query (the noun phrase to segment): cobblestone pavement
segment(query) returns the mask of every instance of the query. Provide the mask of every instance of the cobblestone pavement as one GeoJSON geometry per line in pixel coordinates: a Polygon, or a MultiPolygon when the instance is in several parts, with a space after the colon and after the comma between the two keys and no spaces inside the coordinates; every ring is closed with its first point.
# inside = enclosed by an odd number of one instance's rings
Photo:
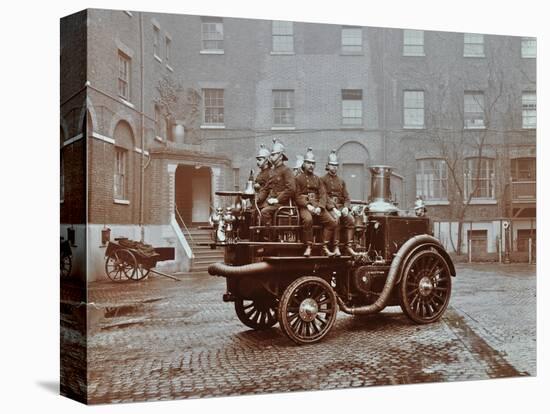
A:
{"type": "Polygon", "coordinates": [[[307,346],[296,346],[277,328],[259,332],[248,329],[237,320],[232,303],[222,303],[221,296],[225,289],[225,279],[206,276],[186,277],[180,282],[155,277],[139,283],[112,284],[108,283],[92,283],[89,300],[104,314],[88,338],[89,396],[92,403],[152,400],[353,387],[376,385],[484,379],[536,374],[536,282],[534,265],[458,265],[450,306],[442,320],[432,325],[414,325],[396,307],[389,308],[377,315],[353,317],[340,312],[335,326],[322,342],[307,346]]]}

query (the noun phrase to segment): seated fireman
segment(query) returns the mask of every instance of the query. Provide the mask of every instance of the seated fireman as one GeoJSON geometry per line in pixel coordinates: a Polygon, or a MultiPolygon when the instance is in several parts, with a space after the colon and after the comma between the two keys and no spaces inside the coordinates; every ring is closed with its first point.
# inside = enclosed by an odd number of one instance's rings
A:
{"type": "Polygon", "coordinates": [[[293,173],[283,162],[289,160],[284,153],[284,148],[283,144],[274,139],[272,148],[269,160],[273,166],[270,177],[265,185],[260,191],[257,202],[261,209],[261,219],[263,225],[270,226],[272,222],[273,215],[278,208],[284,205],[288,205],[288,202],[294,197],[295,189],[295,181],[293,173]]]}
{"type": "Polygon", "coordinates": [[[266,148],[265,148],[264,144],[260,144],[260,148],[256,156],[257,164],[259,171],[255,179],[254,183],[254,187],[255,191],[259,194],[261,190],[267,183],[270,177],[272,172],[270,163],[269,159],[270,155],[270,151],[266,148]]]}
{"type": "Polygon", "coordinates": [[[311,255],[313,240],[313,221],[319,221],[323,227],[322,235],[323,243],[323,253],[328,256],[335,255],[328,249],[328,245],[337,223],[326,210],[327,194],[321,178],[314,174],[315,162],[314,154],[309,147],[302,165],[303,172],[296,176],[296,202],[299,207],[301,221],[303,228],[303,240],[307,245],[303,255],[307,257],[311,255]]]}
{"type": "Polygon", "coordinates": [[[328,172],[322,178],[327,194],[327,201],[326,208],[334,217],[338,224],[335,230],[333,239],[334,249],[334,254],[340,257],[340,251],[338,246],[341,226],[346,229],[344,237],[347,252],[352,255],[356,252],[353,251],[354,229],[354,221],[350,209],[350,197],[346,187],[345,181],[337,175],[338,168],[339,164],[335,150],[332,150],[328,158],[326,169],[328,172]]]}

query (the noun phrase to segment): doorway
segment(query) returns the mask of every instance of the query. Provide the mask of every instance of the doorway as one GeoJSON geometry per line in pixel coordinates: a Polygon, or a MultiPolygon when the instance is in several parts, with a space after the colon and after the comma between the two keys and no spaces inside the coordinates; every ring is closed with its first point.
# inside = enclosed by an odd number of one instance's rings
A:
{"type": "Polygon", "coordinates": [[[184,222],[189,225],[192,224],[196,225],[207,223],[210,215],[211,197],[211,168],[202,166],[200,167],[185,165],[179,165],[176,170],[175,179],[175,202],[179,215],[184,222]]]}

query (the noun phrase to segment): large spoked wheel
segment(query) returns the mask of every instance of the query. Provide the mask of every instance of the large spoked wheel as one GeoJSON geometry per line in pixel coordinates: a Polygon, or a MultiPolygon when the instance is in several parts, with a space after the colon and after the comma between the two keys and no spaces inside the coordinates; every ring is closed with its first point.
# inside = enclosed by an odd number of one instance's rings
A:
{"type": "Polygon", "coordinates": [[[399,288],[400,305],[404,313],[413,321],[419,324],[425,324],[434,322],[441,318],[449,303],[451,292],[451,276],[448,264],[442,256],[435,250],[424,250],[417,253],[407,262],[399,288]]]}
{"type": "Polygon", "coordinates": [[[142,264],[138,262],[136,269],[136,270],[133,275],[132,274],[129,278],[134,281],[139,281],[143,279],[148,276],[150,272],[150,268],[146,267],[142,264]]]}
{"type": "Polygon", "coordinates": [[[240,298],[235,300],[235,311],[240,321],[245,325],[255,330],[264,330],[273,327],[277,322],[276,303],[274,298],[266,298],[244,299],[240,298]]]}
{"type": "Polygon", "coordinates": [[[62,255],[61,258],[60,269],[60,273],[62,278],[65,278],[69,276],[72,268],[72,256],[70,255],[62,255]]]}
{"type": "Polygon", "coordinates": [[[278,319],[282,330],[290,339],[299,344],[313,343],[322,339],[331,329],[336,319],[337,309],[336,295],[329,283],[319,277],[311,276],[305,276],[296,280],[287,287],[281,298],[278,309],[278,319]]]}
{"type": "Polygon", "coordinates": [[[105,269],[107,276],[114,281],[120,281],[124,279],[132,279],[137,269],[137,262],[135,256],[131,251],[124,249],[118,249],[106,258],[105,269]]]}

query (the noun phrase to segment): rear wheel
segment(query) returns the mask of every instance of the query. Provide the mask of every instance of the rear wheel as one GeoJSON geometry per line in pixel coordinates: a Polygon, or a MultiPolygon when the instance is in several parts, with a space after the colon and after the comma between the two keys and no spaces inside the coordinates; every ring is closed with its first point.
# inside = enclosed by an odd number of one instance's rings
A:
{"type": "Polygon", "coordinates": [[[276,303],[274,298],[264,298],[246,299],[238,298],[235,302],[235,311],[240,321],[245,325],[255,330],[263,330],[273,327],[277,322],[276,303]]]}
{"type": "Polygon", "coordinates": [[[281,298],[278,309],[278,318],[282,330],[290,339],[299,344],[313,343],[322,339],[331,329],[336,319],[337,309],[336,294],[328,282],[321,278],[313,276],[305,276],[296,280],[286,288],[281,298]]]}
{"type": "Polygon", "coordinates": [[[424,250],[415,254],[406,264],[399,288],[399,293],[400,305],[404,313],[413,321],[419,324],[425,324],[434,322],[441,318],[447,307],[450,299],[451,291],[451,276],[448,264],[442,256],[435,250],[424,250]]]}
{"type": "Polygon", "coordinates": [[[132,279],[136,271],[137,263],[135,256],[129,250],[123,249],[118,249],[111,253],[107,258],[105,264],[105,270],[108,277],[114,281],[120,281],[124,279],[132,279]]]}

